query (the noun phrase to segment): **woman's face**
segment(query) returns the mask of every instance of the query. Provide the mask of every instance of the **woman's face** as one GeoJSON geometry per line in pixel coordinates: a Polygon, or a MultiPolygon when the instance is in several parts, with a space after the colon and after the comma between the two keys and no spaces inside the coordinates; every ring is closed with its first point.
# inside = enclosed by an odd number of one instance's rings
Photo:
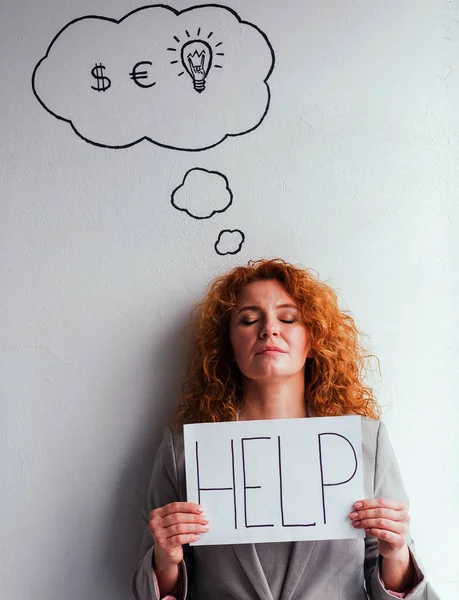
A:
{"type": "Polygon", "coordinates": [[[247,284],[238,295],[236,306],[232,313],[230,323],[230,339],[236,363],[244,376],[251,379],[265,380],[276,378],[289,377],[304,371],[305,362],[311,351],[311,338],[309,330],[301,320],[301,314],[296,302],[284,289],[281,283],[275,280],[263,280],[247,284]]]}

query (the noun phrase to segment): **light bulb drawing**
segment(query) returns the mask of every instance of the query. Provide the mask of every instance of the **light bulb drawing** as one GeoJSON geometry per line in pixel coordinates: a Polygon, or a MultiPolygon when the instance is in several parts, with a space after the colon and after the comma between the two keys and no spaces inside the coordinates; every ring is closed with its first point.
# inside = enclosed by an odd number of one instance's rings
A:
{"type": "Polygon", "coordinates": [[[195,41],[190,41],[184,44],[181,51],[181,59],[183,65],[192,79],[195,91],[199,93],[203,92],[205,88],[206,79],[212,64],[213,54],[211,46],[205,42],[199,40],[195,41]]]}
{"type": "MultiPolygon", "coordinates": [[[[193,87],[196,92],[201,93],[205,90],[206,80],[211,67],[218,68],[222,68],[222,64],[214,64],[214,57],[221,57],[225,54],[218,48],[222,46],[222,42],[216,43],[214,47],[208,41],[212,36],[214,32],[210,32],[205,39],[190,39],[191,36],[187,29],[185,33],[188,39],[183,45],[180,51],[180,61],[177,59],[170,61],[170,64],[182,64],[185,70],[178,73],[178,77],[187,72],[193,81],[193,87]]],[[[172,47],[166,49],[171,52],[178,52],[178,48],[172,47]]],[[[201,35],[201,28],[198,28],[196,35],[199,38],[201,35]]],[[[174,40],[181,45],[181,40],[175,35],[174,40]]]]}

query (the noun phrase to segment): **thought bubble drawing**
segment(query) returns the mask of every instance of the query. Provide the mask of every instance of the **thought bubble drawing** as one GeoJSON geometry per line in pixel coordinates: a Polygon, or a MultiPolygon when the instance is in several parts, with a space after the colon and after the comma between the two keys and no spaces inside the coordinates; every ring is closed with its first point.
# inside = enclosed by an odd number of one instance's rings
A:
{"type": "Polygon", "coordinates": [[[85,16],[71,21],[54,37],[45,55],[35,67],[32,78],[33,91],[42,106],[58,119],[68,122],[76,134],[89,143],[108,148],[124,148],[145,140],[167,148],[189,151],[205,150],[222,142],[226,137],[246,134],[260,125],[267,113],[270,102],[270,90],[267,83],[274,66],[274,52],[265,34],[255,25],[241,19],[237,13],[228,7],[208,4],[193,7],[180,11],[164,5],[147,6],[136,9],[119,20],[98,16],[85,16]]]}
{"type": "Polygon", "coordinates": [[[217,213],[221,213],[228,209],[232,202],[233,194],[229,187],[228,179],[222,174],[216,171],[210,171],[200,168],[195,168],[188,171],[185,176],[181,185],[176,188],[172,193],[171,202],[176,209],[186,212],[190,217],[197,219],[209,219],[217,213]]]}
{"type": "Polygon", "coordinates": [[[214,246],[216,251],[219,255],[236,254],[240,251],[245,240],[245,236],[243,232],[238,229],[233,230],[229,230],[225,229],[220,232],[217,240],[214,246]]]}

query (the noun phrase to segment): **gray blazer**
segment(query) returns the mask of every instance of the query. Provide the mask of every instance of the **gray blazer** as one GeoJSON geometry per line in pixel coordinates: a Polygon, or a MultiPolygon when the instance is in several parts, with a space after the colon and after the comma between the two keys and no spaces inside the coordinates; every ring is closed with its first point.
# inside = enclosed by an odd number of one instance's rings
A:
{"type": "MultiPolygon", "coordinates": [[[[364,600],[390,600],[395,598],[381,586],[379,575],[378,545],[375,538],[294,542],[279,597],[274,598],[269,586],[254,544],[184,547],[186,582],[185,596],[194,600],[364,600]]],[[[152,572],[153,540],[147,527],[151,510],[174,501],[186,501],[183,435],[167,428],[156,457],[150,485],[147,504],[143,513],[145,528],[141,561],[133,577],[133,593],[136,600],[157,600],[152,572]]],[[[369,418],[362,418],[365,497],[386,497],[408,503],[398,466],[384,424],[369,418]]],[[[408,537],[408,542],[420,582],[406,597],[410,600],[431,599],[437,598],[432,591],[428,592],[426,579],[416,557],[412,539],[408,537]]],[[[273,561],[285,551],[285,543],[271,543],[269,549],[273,561]]]]}

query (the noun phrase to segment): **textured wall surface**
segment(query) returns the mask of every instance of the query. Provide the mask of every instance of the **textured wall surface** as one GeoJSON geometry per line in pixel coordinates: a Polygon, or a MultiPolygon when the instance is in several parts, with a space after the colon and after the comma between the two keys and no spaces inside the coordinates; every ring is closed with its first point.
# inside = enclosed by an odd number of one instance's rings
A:
{"type": "MultiPolygon", "coordinates": [[[[343,305],[355,315],[370,350],[380,358],[382,376],[372,375],[411,500],[413,536],[433,582],[443,600],[459,598],[459,573],[457,562],[459,468],[458,331],[459,6],[456,0],[248,1],[227,2],[241,17],[261,29],[274,47],[276,62],[269,80],[271,105],[261,125],[246,135],[230,137],[207,151],[170,150],[145,140],[124,149],[102,148],[77,137],[69,124],[46,111],[32,91],[31,75],[56,34],[73,19],[92,14],[119,19],[142,4],[127,0],[49,2],[4,0],[1,9],[0,51],[2,58],[0,106],[2,168],[0,210],[0,384],[1,406],[0,455],[0,596],[5,600],[123,600],[129,597],[130,577],[136,565],[141,534],[140,514],[157,445],[180,388],[185,352],[181,334],[191,308],[214,275],[253,258],[278,256],[314,269],[338,291],[343,305]],[[207,219],[194,219],[171,205],[171,194],[194,167],[223,173],[233,194],[231,207],[207,219]],[[246,241],[236,255],[218,255],[213,246],[221,229],[243,230],[246,241]]],[[[200,3],[175,1],[173,7],[180,10],[200,3]]],[[[63,47],[59,60],[73,64],[63,47]]]]}

